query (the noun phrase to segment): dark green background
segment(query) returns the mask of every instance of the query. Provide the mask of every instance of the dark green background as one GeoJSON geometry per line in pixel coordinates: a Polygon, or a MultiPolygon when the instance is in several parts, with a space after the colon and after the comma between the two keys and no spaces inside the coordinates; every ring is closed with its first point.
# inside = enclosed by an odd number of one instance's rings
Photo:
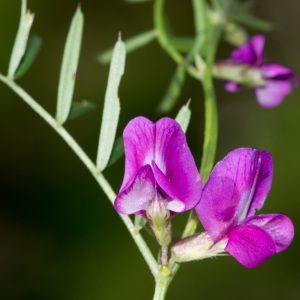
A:
{"type": "MultiPolygon", "coordinates": [[[[88,171],[54,131],[46,124],[10,90],[1,83],[0,88],[0,271],[0,299],[45,300],[151,299],[154,288],[154,281],[140,254],[110,203],[88,171]]],[[[296,236],[290,248],[254,269],[246,269],[230,257],[219,258],[184,264],[171,285],[167,299],[298,299],[300,290],[300,270],[298,229],[300,224],[299,185],[299,135],[300,92],[297,88],[279,107],[268,110],[261,108],[250,90],[244,90],[236,94],[230,94],[224,91],[220,82],[216,82],[219,111],[219,140],[216,159],[220,159],[236,147],[254,147],[268,150],[273,154],[275,168],[273,186],[262,212],[281,212],[290,216],[295,224],[296,236]]],[[[71,121],[65,125],[90,156],[95,159],[108,67],[96,63],[97,54],[115,43],[119,30],[125,39],[133,35],[152,28],[152,2],[132,6],[120,0],[104,1],[80,0],[85,17],[83,44],[77,78],[74,100],[88,99],[98,104],[98,109],[76,120],[71,121]]],[[[54,114],[60,65],[64,44],[70,21],[77,5],[77,1],[29,0],[28,7],[36,14],[32,32],[43,37],[43,46],[33,67],[18,83],[52,114],[54,114]]],[[[171,59],[154,43],[127,56],[125,73],[119,92],[122,107],[119,134],[130,119],[138,115],[143,115],[155,120],[161,117],[155,110],[164,93],[175,66],[171,59]]],[[[257,2],[255,8],[256,14],[277,24],[273,32],[267,34],[266,52],[268,61],[286,65],[300,75],[300,2],[296,0],[266,0],[257,2]]],[[[191,97],[192,121],[186,137],[199,166],[203,137],[202,89],[199,83],[189,77],[186,83],[178,104],[171,114],[173,118],[181,106],[191,97]]],[[[20,1],[0,1],[0,72],[6,74],[11,51],[19,21],[20,1]]],[[[191,0],[167,1],[168,15],[177,35],[192,34],[192,19],[191,0]]],[[[104,172],[117,192],[120,185],[124,169],[123,160],[104,172]]],[[[186,215],[174,217],[173,224],[175,235],[180,235],[186,215]]],[[[232,48],[223,43],[218,54],[219,59],[227,58],[232,48]]]]}

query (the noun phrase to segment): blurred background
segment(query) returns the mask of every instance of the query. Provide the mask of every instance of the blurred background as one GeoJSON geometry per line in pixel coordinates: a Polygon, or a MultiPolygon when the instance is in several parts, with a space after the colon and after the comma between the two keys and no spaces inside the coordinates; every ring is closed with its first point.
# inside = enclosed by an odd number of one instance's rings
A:
{"type": "MultiPolygon", "coordinates": [[[[154,280],[135,245],[109,201],[90,174],[59,136],[7,87],[1,83],[0,88],[0,273],[0,299],[40,300],[153,299],[154,280]]],[[[299,158],[299,129],[300,93],[298,88],[277,108],[266,110],[259,106],[251,90],[244,89],[235,95],[225,92],[220,82],[216,81],[219,116],[219,139],[217,153],[217,161],[237,147],[253,147],[269,150],[273,156],[275,168],[272,188],[262,212],[280,212],[290,216],[295,225],[296,237],[288,250],[273,257],[255,269],[245,269],[230,256],[183,264],[170,287],[167,299],[267,299],[298,299],[300,291],[300,270],[298,229],[300,225],[299,158]]],[[[152,13],[153,3],[129,4],[121,0],[102,1],[80,0],[85,19],[82,51],[78,69],[74,101],[86,99],[97,104],[97,109],[79,118],[67,122],[66,127],[90,156],[95,160],[105,90],[109,66],[97,63],[97,55],[114,44],[120,30],[124,39],[153,28],[152,13]]],[[[43,44],[34,66],[17,82],[54,116],[58,81],[64,44],[71,19],[79,1],[28,0],[28,8],[36,14],[31,32],[42,36],[43,44]]],[[[176,66],[155,41],[128,55],[119,93],[122,107],[118,135],[130,119],[140,114],[155,121],[162,116],[155,111],[163,95],[176,66]]],[[[300,76],[300,2],[296,0],[267,0],[255,2],[254,10],[256,15],[277,24],[272,32],[267,33],[266,48],[267,60],[290,67],[300,76]]],[[[187,134],[187,140],[199,166],[203,137],[203,100],[201,84],[188,77],[176,106],[169,115],[174,118],[179,108],[191,98],[192,119],[187,134]]],[[[0,72],[5,75],[19,22],[20,1],[0,1],[0,72]]],[[[166,3],[166,11],[176,35],[193,35],[193,14],[190,1],[173,0],[166,3]]],[[[123,178],[124,158],[104,172],[116,192],[123,178]]],[[[187,214],[173,218],[174,236],[180,236],[187,214]]],[[[234,48],[223,42],[218,53],[218,59],[225,59],[234,48]]],[[[145,235],[156,251],[153,241],[145,235]]]]}

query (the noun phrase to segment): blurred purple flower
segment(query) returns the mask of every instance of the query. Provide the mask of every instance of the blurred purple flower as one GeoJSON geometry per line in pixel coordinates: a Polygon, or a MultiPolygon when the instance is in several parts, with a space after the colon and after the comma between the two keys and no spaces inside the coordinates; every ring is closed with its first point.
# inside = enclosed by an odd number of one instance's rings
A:
{"type": "MultiPolygon", "coordinates": [[[[265,84],[254,87],[254,92],[256,96],[258,103],[265,108],[270,108],[278,105],[283,101],[284,97],[292,91],[292,87],[297,85],[297,79],[295,73],[287,67],[275,64],[264,63],[264,55],[263,48],[264,50],[265,37],[262,35],[255,35],[248,42],[238,49],[232,52],[229,61],[235,64],[240,63],[248,65],[251,68],[259,68],[261,78],[265,84]]],[[[237,92],[240,88],[240,84],[232,81],[225,81],[224,84],[226,90],[230,92],[237,92]]]]}
{"type": "Polygon", "coordinates": [[[162,118],[156,124],[143,117],[137,117],[129,122],[123,132],[126,161],[125,162],[125,172],[123,182],[114,204],[115,209],[120,213],[125,214],[134,214],[141,215],[147,219],[154,217],[161,218],[172,216],[177,213],[188,210],[194,207],[200,199],[202,188],[200,176],[191,153],[186,142],[185,134],[178,123],[172,119],[168,118],[162,118]]]}
{"type": "Polygon", "coordinates": [[[255,210],[261,209],[270,190],[271,186],[273,171],[273,164],[271,156],[267,151],[261,151],[249,148],[240,148],[231,152],[220,162],[216,165],[203,189],[202,196],[200,201],[195,208],[199,218],[208,234],[215,243],[224,241],[224,250],[229,252],[237,261],[246,267],[251,268],[258,265],[273,255],[286,249],[290,244],[293,238],[294,232],[294,228],[290,219],[284,215],[280,214],[269,214],[255,215],[255,210]]]}

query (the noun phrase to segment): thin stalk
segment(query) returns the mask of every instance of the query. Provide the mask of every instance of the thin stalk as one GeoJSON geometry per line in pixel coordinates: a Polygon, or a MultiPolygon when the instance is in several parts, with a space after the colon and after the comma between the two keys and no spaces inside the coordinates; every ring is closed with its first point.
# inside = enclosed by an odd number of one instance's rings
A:
{"type": "MultiPolygon", "coordinates": [[[[205,118],[204,127],[205,125],[205,130],[202,159],[200,173],[202,178],[203,184],[206,182],[212,168],[214,162],[217,144],[217,132],[218,128],[217,115],[217,108],[214,90],[212,69],[221,28],[220,23],[211,28],[207,16],[207,11],[204,0],[193,0],[194,9],[195,13],[202,13],[202,16],[195,16],[196,38],[193,48],[190,53],[194,53],[206,44],[208,46],[206,49],[206,66],[204,70],[203,76],[193,76],[203,83],[204,94],[205,118]],[[207,41],[207,34],[210,29],[211,31],[211,35],[207,41]],[[199,36],[201,32],[204,36],[199,36]]],[[[164,276],[159,273],[156,279],[156,285],[154,297],[155,300],[161,300],[165,299],[166,292],[170,284],[179,268],[179,263],[173,263],[169,270],[169,274],[164,276]]],[[[155,5],[155,12],[157,20],[156,27],[159,30],[158,39],[161,39],[161,44],[164,43],[166,51],[172,56],[176,52],[170,47],[164,34],[162,12],[163,4],[163,0],[156,0],[155,5]]],[[[183,237],[189,236],[195,232],[198,223],[198,219],[194,211],[192,211],[183,234],[183,237]]],[[[182,61],[178,61],[177,63],[182,63],[182,61]]]]}
{"type": "Polygon", "coordinates": [[[158,41],[162,47],[172,58],[177,64],[181,64],[184,60],[180,53],[173,47],[171,43],[170,43],[165,30],[164,19],[163,14],[164,0],[155,0],[154,7],[154,23],[157,31],[157,35],[158,41]]]}
{"type": "Polygon", "coordinates": [[[164,300],[167,290],[168,286],[165,281],[165,279],[157,279],[156,282],[154,295],[153,300],[164,300]]]}
{"type": "Polygon", "coordinates": [[[188,64],[188,63],[184,58],[176,49],[172,44],[168,37],[166,33],[163,14],[164,0],[155,0],[154,5],[154,24],[157,31],[157,37],[158,41],[161,46],[170,56],[178,65],[183,64],[186,68],[187,71],[190,75],[198,80],[202,79],[201,75],[197,70],[196,68],[188,64]]]}
{"type": "MultiPolygon", "coordinates": [[[[0,80],[10,88],[26,103],[47,123],[56,131],[79,158],[87,168],[103,190],[109,199],[112,204],[117,196],[110,185],[101,172],[97,169],[95,165],[78,144],[71,135],[67,132],[65,128],[59,124],[44,108],[40,105],[26,92],[19,86],[15,82],[0,74],[0,80]]],[[[118,214],[119,215],[129,232],[143,256],[151,271],[154,277],[156,277],[158,266],[157,268],[157,263],[147,245],[141,235],[136,231],[131,219],[127,216],[118,214]]]]}
{"type": "Polygon", "coordinates": [[[169,286],[179,268],[180,265],[178,263],[174,263],[170,268],[166,267],[162,267],[159,271],[158,275],[156,279],[155,291],[154,295],[153,300],[164,300],[169,286]]]}
{"type": "MultiPolygon", "coordinates": [[[[213,83],[213,64],[221,30],[221,26],[217,25],[213,30],[211,38],[206,56],[206,66],[204,70],[203,78],[204,100],[204,115],[205,119],[204,124],[204,135],[203,150],[201,162],[200,171],[203,186],[205,184],[211,172],[214,163],[217,145],[218,127],[218,119],[217,106],[213,83]]],[[[183,238],[191,235],[195,233],[198,223],[199,223],[198,218],[194,210],[191,210],[185,229],[183,233],[183,238]]]]}
{"type": "Polygon", "coordinates": [[[205,184],[208,178],[213,167],[216,151],[217,146],[218,126],[218,119],[217,106],[214,88],[213,83],[213,64],[221,30],[221,26],[217,25],[213,30],[211,40],[206,55],[206,66],[204,71],[203,82],[204,93],[205,97],[204,104],[205,109],[204,112],[205,119],[204,126],[204,136],[203,151],[201,163],[200,172],[203,184],[205,184]]]}

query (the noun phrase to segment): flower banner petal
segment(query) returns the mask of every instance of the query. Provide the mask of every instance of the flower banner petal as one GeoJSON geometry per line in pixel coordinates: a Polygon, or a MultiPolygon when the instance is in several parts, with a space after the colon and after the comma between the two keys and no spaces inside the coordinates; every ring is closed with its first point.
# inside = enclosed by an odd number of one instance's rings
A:
{"type": "Polygon", "coordinates": [[[273,239],[275,243],[276,249],[276,253],[280,252],[284,250],[291,244],[294,234],[294,228],[293,224],[290,219],[286,216],[281,214],[269,214],[265,215],[261,215],[255,216],[246,220],[246,223],[249,224],[255,225],[263,229],[270,234],[273,239]]]}
{"type": "Polygon", "coordinates": [[[256,58],[254,65],[258,66],[262,64],[264,59],[264,50],[265,38],[263,35],[257,34],[259,35],[256,35],[251,38],[249,43],[251,44],[252,48],[254,51],[256,58]]]}
{"type": "Polygon", "coordinates": [[[217,241],[228,234],[235,226],[246,218],[255,190],[258,174],[258,168],[260,151],[255,149],[247,148],[240,148],[229,153],[223,160],[216,164],[204,188],[200,202],[195,208],[200,220],[207,231],[214,241],[217,241]]]}
{"type": "Polygon", "coordinates": [[[168,118],[162,118],[156,123],[155,142],[155,155],[153,169],[156,180],[161,189],[167,192],[172,198],[176,198],[184,203],[186,210],[190,209],[196,205],[200,199],[202,190],[201,179],[193,157],[187,144],[185,135],[178,123],[172,119],[168,118]]]}
{"type": "Polygon", "coordinates": [[[251,38],[248,43],[245,44],[238,49],[233,51],[230,57],[231,59],[235,61],[240,62],[254,66],[259,66],[262,64],[263,60],[264,37],[264,36],[260,35],[256,35],[251,38]]]}
{"type": "Polygon", "coordinates": [[[229,239],[225,249],[227,251],[240,263],[246,267],[251,268],[255,267],[276,253],[275,244],[271,236],[263,229],[259,227],[252,225],[240,225],[232,230],[229,235],[229,239]]]}
{"type": "Polygon", "coordinates": [[[128,214],[138,213],[143,210],[147,209],[149,201],[153,200],[155,196],[155,181],[152,169],[151,169],[150,165],[145,165],[147,166],[141,167],[133,181],[130,186],[120,192],[115,200],[114,205],[115,208],[119,213],[128,214]]]}
{"type": "Polygon", "coordinates": [[[124,143],[124,148],[126,160],[125,161],[125,172],[123,182],[120,190],[126,188],[131,182],[140,168],[147,164],[151,164],[151,162],[154,158],[155,144],[155,124],[146,118],[142,117],[137,117],[129,122],[125,128],[123,133],[124,143]]]}

